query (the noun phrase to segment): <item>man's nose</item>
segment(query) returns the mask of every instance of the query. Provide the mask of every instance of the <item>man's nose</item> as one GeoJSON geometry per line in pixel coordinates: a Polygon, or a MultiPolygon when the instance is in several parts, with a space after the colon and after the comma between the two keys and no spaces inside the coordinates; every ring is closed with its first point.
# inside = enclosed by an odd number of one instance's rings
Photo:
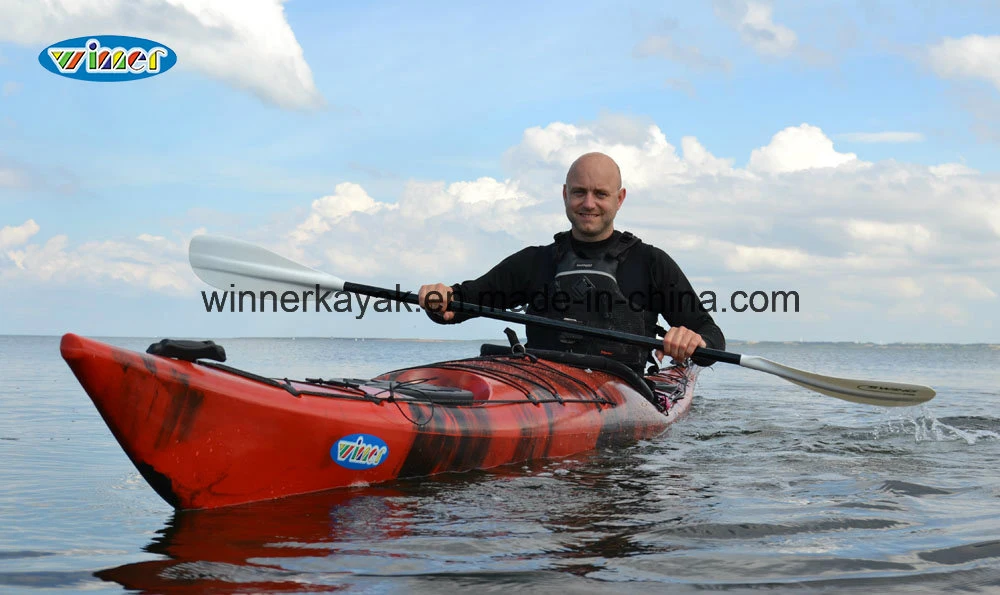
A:
{"type": "Polygon", "coordinates": [[[582,205],[585,208],[593,208],[596,204],[596,196],[591,192],[587,192],[584,197],[582,205]]]}

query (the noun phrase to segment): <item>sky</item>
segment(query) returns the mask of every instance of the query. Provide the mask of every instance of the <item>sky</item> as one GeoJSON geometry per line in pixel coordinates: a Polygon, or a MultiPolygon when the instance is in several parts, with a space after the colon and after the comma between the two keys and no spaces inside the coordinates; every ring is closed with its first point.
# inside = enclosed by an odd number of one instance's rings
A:
{"type": "Polygon", "coordinates": [[[713,291],[724,308],[733,292],[797,291],[799,312],[715,312],[726,337],[743,340],[1000,343],[1000,5],[995,2],[769,1],[722,0],[694,3],[516,2],[479,6],[450,3],[160,0],[0,0],[0,192],[0,334],[199,337],[268,336],[400,337],[438,339],[501,338],[502,323],[482,321],[437,326],[420,313],[348,312],[206,313],[201,291],[212,291],[191,272],[186,249],[192,236],[208,232],[246,240],[350,281],[404,289],[475,278],[523,246],[545,244],[568,226],[560,196],[567,166],[585,151],[605,151],[619,162],[628,194],[615,225],[664,250],[678,262],[699,292],[713,291]],[[39,52],[59,40],[88,35],[127,35],[152,39],[177,51],[177,65],[163,75],[120,83],[93,83],[56,76],[39,65],[39,52]]]}

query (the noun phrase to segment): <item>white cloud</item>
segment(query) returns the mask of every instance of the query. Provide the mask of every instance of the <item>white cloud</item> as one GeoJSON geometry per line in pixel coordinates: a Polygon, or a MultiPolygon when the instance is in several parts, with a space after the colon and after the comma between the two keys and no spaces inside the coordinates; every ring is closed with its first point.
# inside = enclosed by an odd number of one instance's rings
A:
{"type": "Polygon", "coordinates": [[[20,2],[0,1],[0,12],[5,21],[19,26],[0,28],[0,40],[33,46],[50,44],[64,39],[110,31],[128,31],[130,35],[151,38],[170,47],[179,54],[177,69],[191,68],[236,88],[247,90],[267,102],[286,108],[302,109],[320,107],[323,102],[301,48],[285,17],[281,0],[248,0],[241,2],[217,2],[210,0],[56,0],[46,2],[20,2]]]}
{"type": "Polygon", "coordinates": [[[945,320],[954,325],[961,326],[967,325],[971,318],[970,314],[964,309],[958,305],[953,303],[945,303],[937,305],[934,312],[945,320]]]}
{"type": "Polygon", "coordinates": [[[760,54],[774,56],[786,56],[795,51],[798,45],[798,38],[794,31],[783,25],[775,23],[773,19],[773,8],[770,2],[738,0],[714,0],[715,13],[738,31],[743,42],[760,54]]]}
{"type": "Polygon", "coordinates": [[[693,171],[702,174],[715,175],[733,173],[733,160],[720,158],[713,156],[694,136],[686,136],[681,139],[681,143],[683,154],[683,159],[685,163],[689,164],[693,171]]]}
{"type": "Polygon", "coordinates": [[[761,53],[775,55],[785,55],[792,51],[797,43],[797,36],[792,30],[773,21],[773,8],[770,4],[762,2],[747,2],[745,14],[739,28],[743,40],[761,53]]]}
{"type": "Polygon", "coordinates": [[[516,243],[514,238],[537,226],[522,212],[535,206],[537,201],[519,189],[516,182],[483,177],[472,181],[461,181],[448,184],[441,181],[408,181],[395,203],[379,202],[371,198],[361,186],[351,183],[338,184],[335,194],[314,201],[308,218],[291,232],[286,247],[289,254],[307,259],[321,253],[341,276],[347,275],[368,278],[384,275],[397,278],[421,272],[431,274],[448,264],[450,269],[466,265],[468,255],[491,248],[482,241],[489,237],[505,239],[512,248],[516,243]]]}
{"type": "Polygon", "coordinates": [[[837,167],[847,164],[861,165],[855,153],[839,153],[834,149],[833,142],[817,127],[805,124],[795,127],[788,127],[774,135],[768,145],[752,151],[748,168],[753,171],[764,173],[785,173],[811,169],[837,167]]]}
{"type": "MultiPolygon", "coordinates": [[[[0,189],[7,188],[23,188],[29,186],[29,170],[22,164],[6,157],[0,152],[0,189]]],[[[1,124],[7,123],[12,130],[14,125],[12,120],[6,119],[6,122],[0,121],[1,124]]]]}
{"type": "Polygon", "coordinates": [[[974,175],[979,173],[978,171],[963,164],[959,163],[946,163],[935,166],[930,166],[929,171],[936,176],[943,178],[953,176],[974,175]]]}
{"type": "Polygon", "coordinates": [[[847,220],[845,224],[847,234],[852,238],[870,247],[874,245],[887,245],[893,249],[905,248],[918,252],[925,252],[933,248],[933,235],[925,225],[914,223],[888,223],[877,221],[855,220],[847,220]]]}
{"type": "Polygon", "coordinates": [[[813,265],[815,260],[802,250],[796,249],[750,246],[735,246],[731,252],[724,257],[727,268],[732,271],[743,272],[758,270],[799,270],[813,265]]]}
{"type": "Polygon", "coordinates": [[[0,90],[0,94],[4,97],[8,97],[13,95],[19,92],[23,87],[21,83],[14,81],[6,81],[0,90]]]}
{"type": "Polygon", "coordinates": [[[458,224],[470,220],[478,220],[484,231],[502,231],[513,232],[520,222],[519,211],[535,204],[535,200],[519,189],[517,183],[510,180],[501,182],[486,176],[470,182],[456,182],[446,186],[443,182],[411,182],[407,184],[399,201],[400,215],[405,218],[421,221],[438,216],[458,224]]]}
{"type": "Polygon", "coordinates": [[[471,215],[491,213],[496,216],[494,206],[517,205],[527,197],[518,191],[516,183],[498,181],[487,176],[470,182],[458,182],[448,185],[444,182],[431,182],[411,181],[406,184],[398,202],[401,216],[418,222],[437,217],[462,219],[471,215]]]}
{"type": "Polygon", "coordinates": [[[29,219],[24,223],[18,226],[6,226],[0,229],[0,250],[10,248],[24,244],[39,231],[40,227],[33,219],[29,219]]]}
{"type": "Polygon", "coordinates": [[[12,188],[23,187],[26,183],[26,179],[23,173],[20,171],[11,167],[6,167],[0,164],[0,188],[12,188]]]}
{"type": "Polygon", "coordinates": [[[999,202],[987,211],[986,217],[989,224],[994,231],[997,237],[1000,237],[1000,202],[999,202]]]}
{"type": "Polygon", "coordinates": [[[448,193],[456,196],[459,203],[465,204],[488,203],[496,203],[510,200],[515,201],[525,199],[524,195],[518,191],[516,182],[508,180],[502,183],[488,177],[482,177],[472,182],[457,182],[450,185],[448,189],[448,193]]]}
{"type": "Polygon", "coordinates": [[[407,183],[399,200],[400,212],[405,217],[419,222],[428,219],[448,214],[456,207],[457,201],[456,195],[447,191],[445,182],[412,182],[407,183]]]}
{"type": "Polygon", "coordinates": [[[191,291],[193,276],[187,262],[185,241],[172,242],[144,234],[136,241],[91,241],[71,248],[68,236],[62,234],[54,236],[43,243],[27,243],[41,229],[32,219],[17,227],[6,227],[0,230],[0,248],[22,246],[7,251],[5,255],[12,266],[5,266],[0,260],[0,281],[16,279],[18,283],[27,280],[60,286],[72,280],[93,285],[108,281],[176,294],[191,291]]]}
{"type": "Polygon", "coordinates": [[[975,35],[968,35],[961,38],[946,38],[937,44],[928,48],[927,57],[931,68],[941,77],[958,79],[965,78],[986,80],[1000,90],[1000,35],[989,36],[975,35]]]}
{"type": "Polygon", "coordinates": [[[682,142],[683,156],[679,155],[662,130],[656,124],[638,119],[606,116],[595,122],[579,125],[552,123],[544,128],[534,127],[525,131],[521,143],[507,152],[506,161],[509,168],[518,172],[523,187],[534,193],[548,192],[552,188],[560,189],[567,168],[581,154],[592,151],[603,151],[617,161],[630,190],[641,190],[664,183],[673,184],[688,184],[702,176],[715,176],[719,175],[746,176],[746,172],[732,170],[733,159],[716,158],[693,137],[683,137],[682,142]]]}
{"type": "Polygon", "coordinates": [[[917,280],[910,276],[863,277],[851,274],[832,278],[826,286],[835,290],[842,296],[848,298],[870,298],[874,296],[887,296],[897,299],[910,300],[919,298],[925,294],[925,290],[917,280]]]}
{"type": "Polygon", "coordinates": [[[910,277],[903,277],[899,278],[891,278],[887,280],[889,284],[888,292],[896,297],[903,298],[918,298],[924,294],[924,289],[917,281],[910,277]]]}
{"type": "Polygon", "coordinates": [[[962,297],[978,300],[987,299],[993,299],[997,297],[997,293],[988,287],[981,281],[974,277],[966,275],[945,275],[942,279],[942,284],[951,291],[955,291],[962,297]]]}
{"type": "Polygon", "coordinates": [[[355,212],[372,213],[384,208],[390,208],[384,203],[378,203],[364,191],[362,187],[356,184],[346,182],[337,185],[334,194],[313,201],[310,215],[304,222],[300,224],[292,234],[292,238],[299,243],[307,243],[331,230],[338,222],[355,212]]]}
{"type": "Polygon", "coordinates": [[[637,44],[633,51],[633,55],[638,58],[659,57],[684,65],[696,71],[721,71],[726,72],[731,69],[730,63],[725,59],[706,55],[695,45],[684,45],[678,42],[670,35],[651,35],[637,44]]]}
{"type": "Polygon", "coordinates": [[[669,78],[664,81],[664,85],[668,88],[676,91],[684,93],[690,97],[695,98],[697,94],[694,85],[689,81],[685,79],[675,78],[669,78]]]}
{"type": "MultiPolygon", "coordinates": [[[[420,283],[472,279],[524,245],[549,243],[553,233],[568,228],[559,191],[568,166],[581,152],[606,151],[620,162],[628,197],[616,225],[669,252],[692,278],[710,279],[714,290],[796,290],[802,294],[802,316],[769,327],[760,317],[720,318],[730,337],[849,338],[887,340],[913,337],[908,329],[922,329],[920,337],[933,338],[950,324],[965,334],[981,312],[980,338],[997,319],[1000,257],[995,248],[1000,234],[1000,179],[952,164],[926,166],[889,161],[865,164],[852,154],[838,153],[823,130],[807,124],[778,131],[767,145],[753,151],[746,168],[733,166],[736,158],[716,156],[693,135],[670,142],[667,131],[647,119],[608,115],[594,122],[554,123],[526,130],[520,142],[505,153],[505,179],[410,180],[396,194],[373,196],[376,191],[345,180],[294,220],[286,215],[264,229],[245,228],[243,238],[266,238],[265,244],[292,258],[347,279],[411,289],[420,283]],[[852,323],[859,334],[844,334],[852,323]],[[865,334],[889,328],[883,335],[865,334]]],[[[54,285],[68,278],[169,293],[202,289],[187,267],[185,234],[151,235],[74,245],[64,236],[34,243],[28,221],[4,232],[7,259],[0,257],[0,283],[27,279],[54,285]]]]}
{"type": "Polygon", "coordinates": [[[886,131],[884,132],[862,132],[844,133],[836,136],[850,142],[867,143],[900,143],[923,142],[925,139],[924,134],[917,132],[886,131]]]}

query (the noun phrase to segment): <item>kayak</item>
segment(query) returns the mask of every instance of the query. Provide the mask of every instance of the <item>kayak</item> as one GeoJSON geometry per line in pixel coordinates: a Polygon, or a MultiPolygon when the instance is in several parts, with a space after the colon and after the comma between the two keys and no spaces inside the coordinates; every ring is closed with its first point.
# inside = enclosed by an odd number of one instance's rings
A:
{"type": "Polygon", "coordinates": [[[121,348],[68,333],[61,340],[61,353],[111,431],[142,476],[163,499],[177,509],[213,508],[337,488],[381,483],[397,479],[489,468],[536,459],[563,457],[598,448],[620,446],[659,435],[691,406],[698,366],[667,368],[645,379],[608,358],[553,352],[515,352],[508,348],[486,345],[479,357],[430,364],[389,372],[368,380],[345,378],[293,380],[268,378],[204,359],[150,355],[121,348]]]}
{"type": "Polygon", "coordinates": [[[395,370],[370,379],[339,378],[294,380],[269,378],[206,359],[203,352],[185,355],[183,349],[168,356],[133,351],[72,334],[63,335],[60,352],[130,460],[157,494],[176,509],[208,509],[351,486],[378,484],[398,479],[491,468],[538,459],[565,457],[595,449],[622,446],[659,435],[690,408],[699,368],[693,365],[668,367],[644,378],[617,362],[601,357],[484,345],[479,356],[395,370]]]}

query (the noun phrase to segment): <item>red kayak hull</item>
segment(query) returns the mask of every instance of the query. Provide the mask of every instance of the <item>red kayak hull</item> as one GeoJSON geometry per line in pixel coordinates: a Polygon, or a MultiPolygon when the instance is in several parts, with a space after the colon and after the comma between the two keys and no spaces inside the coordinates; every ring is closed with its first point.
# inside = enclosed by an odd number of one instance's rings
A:
{"type": "Polygon", "coordinates": [[[445,362],[383,375],[378,378],[399,383],[419,380],[472,392],[476,400],[461,404],[417,401],[375,388],[279,382],[214,366],[135,352],[68,333],[62,338],[61,353],[124,451],[154,490],[177,509],[212,508],[357,485],[376,484],[396,479],[489,468],[534,459],[562,457],[601,447],[632,443],[659,435],[690,406],[698,368],[673,368],[649,380],[674,385],[665,396],[674,402],[666,415],[623,379],[609,373],[545,361],[532,364],[513,361],[513,357],[445,362]],[[514,386],[510,369],[531,371],[521,386],[514,386]]]}

